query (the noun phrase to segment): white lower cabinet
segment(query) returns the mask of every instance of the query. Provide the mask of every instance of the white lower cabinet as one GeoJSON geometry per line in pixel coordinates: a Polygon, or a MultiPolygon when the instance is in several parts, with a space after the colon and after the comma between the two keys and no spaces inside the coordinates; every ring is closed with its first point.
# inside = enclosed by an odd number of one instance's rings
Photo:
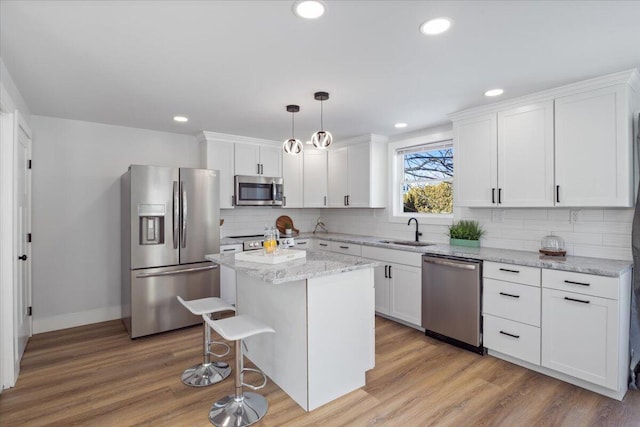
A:
{"type": "Polygon", "coordinates": [[[375,295],[375,308],[377,313],[397,319],[416,327],[421,327],[421,297],[422,293],[421,254],[417,253],[366,246],[362,246],[361,251],[364,258],[383,263],[374,269],[375,295]]]}
{"type": "MultiPolygon", "coordinates": [[[[236,301],[236,271],[232,268],[220,265],[220,298],[230,304],[235,305],[236,301]]],[[[224,254],[242,252],[243,248],[242,244],[232,244],[230,245],[220,245],[220,253],[224,254]]]]}
{"type": "Polygon", "coordinates": [[[540,328],[514,321],[486,314],[484,314],[483,333],[484,346],[491,349],[523,360],[536,365],[540,365],[540,328]]]}

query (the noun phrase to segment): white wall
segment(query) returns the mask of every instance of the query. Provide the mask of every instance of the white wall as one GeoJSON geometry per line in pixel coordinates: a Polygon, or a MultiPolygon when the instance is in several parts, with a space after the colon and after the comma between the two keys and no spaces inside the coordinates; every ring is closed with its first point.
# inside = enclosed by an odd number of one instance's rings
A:
{"type": "Polygon", "coordinates": [[[35,333],[113,319],[120,317],[120,177],[131,164],[144,164],[199,167],[198,142],[192,136],[32,115],[34,169],[33,174],[33,303],[35,333]]]}

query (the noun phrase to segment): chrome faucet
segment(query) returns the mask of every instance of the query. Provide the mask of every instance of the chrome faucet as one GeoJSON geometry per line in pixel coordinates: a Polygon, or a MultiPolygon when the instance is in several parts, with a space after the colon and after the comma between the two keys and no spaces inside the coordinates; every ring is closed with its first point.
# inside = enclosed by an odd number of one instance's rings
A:
{"type": "Polygon", "coordinates": [[[321,220],[321,217],[318,217],[317,222],[314,229],[313,234],[316,234],[316,232],[319,226],[324,232],[328,232],[328,231],[325,225],[321,220]]]}
{"type": "Polygon", "coordinates": [[[421,231],[420,233],[418,227],[418,222],[416,218],[415,217],[411,217],[408,221],[407,225],[411,225],[410,224],[413,219],[415,222],[416,227],[415,234],[415,241],[418,242],[419,242],[419,236],[423,236],[422,235],[421,231]]]}

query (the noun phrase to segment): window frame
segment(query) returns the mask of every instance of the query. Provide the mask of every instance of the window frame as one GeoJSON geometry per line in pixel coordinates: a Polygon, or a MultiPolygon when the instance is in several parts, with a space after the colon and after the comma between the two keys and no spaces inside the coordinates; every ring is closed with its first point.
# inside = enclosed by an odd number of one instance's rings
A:
{"type": "MultiPolygon", "coordinates": [[[[403,205],[401,191],[401,184],[404,180],[403,174],[404,170],[403,163],[399,158],[399,152],[416,148],[421,146],[432,145],[436,148],[444,143],[449,144],[454,148],[454,165],[455,163],[455,150],[453,138],[453,131],[443,131],[419,137],[413,137],[388,143],[388,165],[389,175],[388,208],[389,222],[400,223],[408,221],[409,218],[415,217],[426,223],[448,225],[452,224],[455,211],[455,202],[453,208],[453,212],[449,214],[421,213],[416,212],[410,213],[403,212],[403,205]]],[[[453,184],[455,192],[455,168],[454,170],[453,184]]]]}

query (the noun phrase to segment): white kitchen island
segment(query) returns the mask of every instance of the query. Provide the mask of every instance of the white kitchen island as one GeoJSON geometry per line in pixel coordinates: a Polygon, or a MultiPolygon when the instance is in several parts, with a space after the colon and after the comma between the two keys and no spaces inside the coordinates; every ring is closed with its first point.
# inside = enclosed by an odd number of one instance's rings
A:
{"type": "Polygon", "coordinates": [[[373,368],[375,359],[374,288],[374,267],[378,264],[361,258],[327,252],[307,251],[306,258],[273,265],[234,260],[234,254],[222,255],[207,255],[206,259],[236,270],[236,308],[238,314],[250,314],[274,328],[276,334],[262,334],[245,340],[247,347],[245,355],[305,410],[310,411],[365,385],[365,372],[373,368]]]}

